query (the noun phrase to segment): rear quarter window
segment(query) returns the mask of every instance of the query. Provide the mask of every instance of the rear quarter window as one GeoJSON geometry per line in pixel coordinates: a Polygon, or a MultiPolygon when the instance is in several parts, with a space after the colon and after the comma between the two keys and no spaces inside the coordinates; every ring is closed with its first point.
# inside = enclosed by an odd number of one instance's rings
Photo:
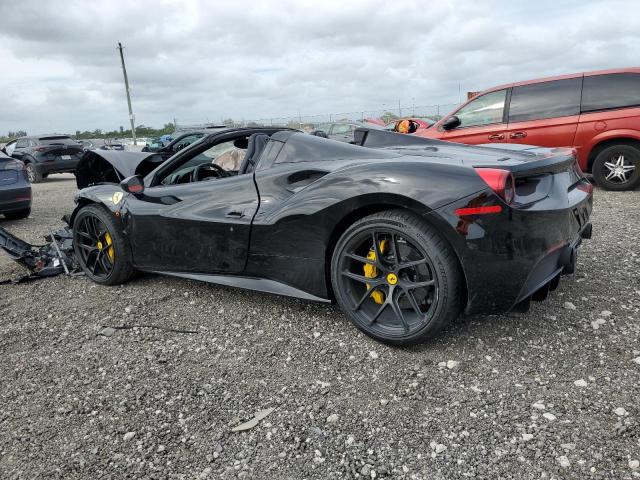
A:
{"type": "Polygon", "coordinates": [[[585,76],[584,81],[581,110],[585,112],[612,109],[636,106],[640,106],[640,74],[629,73],[585,76]]]}
{"type": "Polygon", "coordinates": [[[582,77],[538,83],[513,87],[509,109],[509,122],[517,122],[576,115],[580,114],[580,102],[582,77]]]}

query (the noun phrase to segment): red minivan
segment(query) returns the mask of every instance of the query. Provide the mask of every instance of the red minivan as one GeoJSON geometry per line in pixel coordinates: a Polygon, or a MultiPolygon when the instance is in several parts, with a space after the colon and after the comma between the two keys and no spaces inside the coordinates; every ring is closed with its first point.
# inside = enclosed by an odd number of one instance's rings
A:
{"type": "Polygon", "coordinates": [[[489,89],[471,99],[428,129],[415,132],[419,136],[471,144],[502,143],[516,143],[549,147],[572,147],[576,149],[580,166],[584,171],[591,172],[598,185],[609,190],[630,190],[640,185],[640,68],[619,69],[573,74],[514,83],[489,89]]]}

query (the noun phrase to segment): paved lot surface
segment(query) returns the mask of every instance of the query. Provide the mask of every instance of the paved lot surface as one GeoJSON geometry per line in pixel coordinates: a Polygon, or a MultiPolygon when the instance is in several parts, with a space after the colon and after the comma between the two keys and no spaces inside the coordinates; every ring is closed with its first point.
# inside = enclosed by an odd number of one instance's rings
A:
{"type": "MultiPolygon", "coordinates": [[[[388,348],[361,335],[335,307],[169,278],[143,276],[120,288],[100,287],[83,278],[60,277],[27,284],[0,287],[0,478],[257,478],[261,479],[344,478],[488,479],[591,478],[622,479],[640,477],[640,192],[614,193],[596,191],[593,239],[582,248],[578,274],[566,278],[545,303],[535,303],[528,314],[464,318],[431,343],[409,349],[388,348]],[[105,326],[144,324],[198,331],[184,334],[149,328],[121,329],[109,338],[95,335],[105,326]],[[230,429],[270,407],[274,409],[258,426],[241,434],[230,429]]],[[[0,225],[35,242],[71,210],[75,184],[71,176],[55,176],[36,187],[33,217],[21,222],[0,221],[0,225]]],[[[0,259],[0,280],[19,274],[12,262],[0,259]]]]}

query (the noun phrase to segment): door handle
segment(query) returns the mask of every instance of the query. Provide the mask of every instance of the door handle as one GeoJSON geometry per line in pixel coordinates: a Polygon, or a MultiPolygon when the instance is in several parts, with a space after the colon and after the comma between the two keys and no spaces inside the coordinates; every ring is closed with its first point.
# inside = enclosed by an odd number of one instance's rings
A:
{"type": "Polygon", "coordinates": [[[488,139],[491,140],[501,140],[505,139],[505,135],[501,133],[499,134],[493,134],[488,136],[488,139]]]}
{"type": "Polygon", "coordinates": [[[513,139],[525,138],[527,135],[527,133],[525,132],[515,132],[510,134],[510,138],[513,139]]]}
{"type": "Polygon", "coordinates": [[[226,214],[226,217],[233,218],[243,218],[244,216],[244,212],[242,211],[231,211],[226,214]]]}

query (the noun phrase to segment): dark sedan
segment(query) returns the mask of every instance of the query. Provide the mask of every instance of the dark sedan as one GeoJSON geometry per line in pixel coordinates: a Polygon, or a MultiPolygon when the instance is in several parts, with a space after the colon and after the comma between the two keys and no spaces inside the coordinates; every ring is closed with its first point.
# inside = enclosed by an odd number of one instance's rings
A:
{"type": "Polygon", "coordinates": [[[49,174],[58,173],[73,173],[83,153],[83,146],[67,135],[44,135],[18,138],[11,154],[13,158],[20,160],[24,163],[30,182],[37,183],[46,178],[49,174]]]}
{"type": "Polygon", "coordinates": [[[4,214],[6,218],[13,220],[28,217],[31,211],[32,196],[31,187],[26,172],[24,164],[20,161],[12,158],[0,152],[0,214],[4,214]]]}

